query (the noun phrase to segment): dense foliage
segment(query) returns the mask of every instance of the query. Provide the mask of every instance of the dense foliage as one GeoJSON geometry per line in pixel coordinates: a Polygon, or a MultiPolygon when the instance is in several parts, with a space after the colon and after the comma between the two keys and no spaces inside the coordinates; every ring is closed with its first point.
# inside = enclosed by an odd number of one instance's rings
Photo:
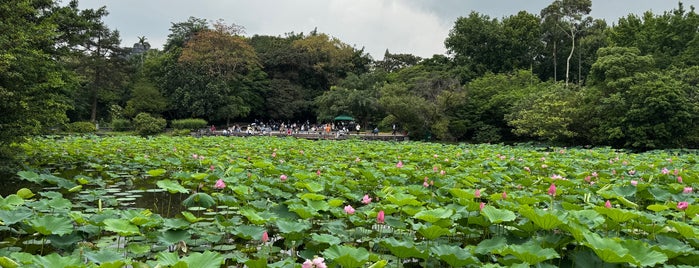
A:
{"type": "Polygon", "coordinates": [[[491,18],[475,11],[458,18],[444,41],[449,54],[424,59],[408,54],[393,54],[387,51],[380,60],[323,32],[288,33],[283,36],[246,35],[242,26],[192,17],[183,22],[173,22],[164,48],[152,48],[144,35],[131,47],[121,46],[118,31],[109,29],[102,20],[108,14],[107,8],[79,10],[77,0],[61,5],[56,1],[6,1],[0,4],[3,36],[0,40],[0,96],[2,100],[1,147],[69,121],[108,122],[119,119],[130,119],[143,112],[168,119],[201,118],[212,124],[227,126],[241,122],[327,123],[340,114],[354,117],[363,128],[389,130],[394,125],[414,139],[434,139],[448,141],[494,142],[540,141],[554,144],[599,145],[640,149],[697,147],[697,59],[699,55],[699,18],[692,7],[688,9],[680,2],[676,9],[657,14],[629,15],[612,24],[589,17],[591,0],[555,0],[538,14],[522,12],[502,18],[491,18]]]}
{"type": "Polygon", "coordinates": [[[592,149],[540,148],[529,146],[478,145],[448,145],[418,142],[314,141],[291,138],[258,137],[144,138],[123,136],[103,138],[95,137],[35,138],[22,145],[29,153],[23,161],[30,170],[19,172],[19,176],[28,183],[24,189],[6,189],[0,201],[0,262],[31,267],[53,262],[53,266],[96,267],[210,267],[233,266],[260,267],[300,267],[303,262],[323,257],[328,267],[572,267],[683,267],[699,265],[699,209],[696,190],[699,184],[699,155],[688,151],[632,153],[604,148],[592,149]]]}

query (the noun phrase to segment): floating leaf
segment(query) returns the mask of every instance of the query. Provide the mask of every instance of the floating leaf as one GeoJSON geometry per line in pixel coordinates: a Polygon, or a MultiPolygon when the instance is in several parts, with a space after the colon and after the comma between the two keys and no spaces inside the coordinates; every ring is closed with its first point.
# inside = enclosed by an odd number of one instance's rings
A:
{"type": "Polygon", "coordinates": [[[123,255],[118,253],[117,252],[112,250],[103,249],[99,251],[89,251],[84,253],[85,257],[89,260],[96,263],[104,263],[116,261],[121,260],[123,259],[123,255]]]}
{"type": "Polygon", "coordinates": [[[331,245],[337,245],[341,243],[341,239],[335,236],[327,234],[317,234],[315,233],[311,235],[311,240],[318,243],[323,243],[331,245]]]}
{"type": "Polygon", "coordinates": [[[160,188],[165,190],[172,194],[177,193],[189,193],[189,190],[180,185],[177,181],[174,181],[167,179],[163,180],[156,181],[156,185],[160,188]]]}
{"type": "Polygon", "coordinates": [[[282,220],[278,220],[276,223],[278,228],[280,232],[285,233],[296,233],[305,232],[305,231],[310,229],[311,228],[311,224],[309,222],[305,221],[301,222],[297,221],[282,220]]]}

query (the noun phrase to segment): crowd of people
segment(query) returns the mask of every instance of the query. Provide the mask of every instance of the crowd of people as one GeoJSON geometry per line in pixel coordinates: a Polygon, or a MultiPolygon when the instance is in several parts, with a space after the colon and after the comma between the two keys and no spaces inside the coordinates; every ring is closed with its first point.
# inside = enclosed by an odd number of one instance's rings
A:
{"type": "MultiPolygon", "coordinates": [[[[305,134],[317,134],[323,136],[330,136],[334,135],[337,137],[349,135],[354,131],[358,136],[363,130],[374,135],[378,135],[379,131],[378,127],[366,129],[362,127],[359,123],[352,121],[341,121],[322,123],[311,123],[307,121],[303,123],[279,122],[274,121],[266,122],[256,120],[248,124],[237,124],[218,130],[215,125],[210,126],[208,130],[201,130],[199,134],[203,134],[214,135],[222,135],[226,136],[233,135],[239,135],[243,133],[248,136],[255,135],[288,134],[286,135],[305,134]]],[[[396,126],[393,124],[393,135],[396,135],[396,126]]]]}

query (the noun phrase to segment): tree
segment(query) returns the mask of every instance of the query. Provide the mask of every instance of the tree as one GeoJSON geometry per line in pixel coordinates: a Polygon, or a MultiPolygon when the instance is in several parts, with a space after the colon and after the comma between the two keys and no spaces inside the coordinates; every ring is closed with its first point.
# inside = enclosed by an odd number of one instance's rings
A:
{"type": "Polygon", "coordinates": [[[12,143],[22,141],[25,137],[37,134],[50,128],[59,126],[67,121],[66,112],[70,107],[67,96],[77,85],[77,81],[72,73],[63,68],[53,56],[56,50],[57,26],[52,18],[55,14],[49,12],[54,6],[52,1],[28,1],[11,0],[0,2],[0,30],[3,34],[0,38],[0,111],[2,115],[0,119],[0,161],[4,162],[12,156],[9,148],[12,143]]]}
{"type": "Polygon", "coordinates": [[[158,115],[165,111],[167,106],[167,100],[152,83],[145,78],[141,78],[136,81],[133,87],[131,94],[131,98],[126,105],[125,112],[127,115],[132,117],[140,113],[146,113],[158,115]]]}
{"type": "Polygon", "coordinates": [[[407,67],[413,66],[417,64],[422,60],[420,57],[410,54],[392,54],[386,49],[383,60],[375,62],[375,66],[379,69],[385,72],[394,72],[407,67]]]}
{"type": "Polygon", "coordinates": [[[512,132],[518,136],[524,136],[549,142],[565,142],[578,135],[572,130],[572,126],[576,117],[575,115],[579,106],[579,94],[569,88],[560,86],[555,84],[541,85],[539,90],[535,93],[530,94],[516,103],[513,108],[511,113],[504,115],[508,125],[513,127],[512,132]]]}
{"type": "Polygon", "coordinates": [[[561,29],[571,40],[571,49],[566,61],[566,68],[565,85],[567,86],[569,81],[570,65],[570,61],[574,53],[576,37],[580,31],[593,21],[590,17],[583,17],[591,12],[591,0],[556,0],[541,11],[541,17],[545,24],[554,25],[554,27],[561,29]]]}

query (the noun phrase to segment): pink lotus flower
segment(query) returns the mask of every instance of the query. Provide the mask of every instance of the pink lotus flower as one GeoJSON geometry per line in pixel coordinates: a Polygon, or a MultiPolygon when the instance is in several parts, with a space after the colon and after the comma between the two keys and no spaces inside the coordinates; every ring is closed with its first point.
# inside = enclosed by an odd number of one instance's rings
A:
{"type": "Polygon", "coordinates": [[[546,169],[548,166],[549,165],[543,164],[541,166],[542,169],[546,169]]]}
{"type": "Polygon", "coordinates": [[[523,169],[528,172],[531,173],[531,169],[529,167],[525,166],[523,169]]]}
{"type": "Polygon", "coordinates": [[[440,175],[445,175],[445,171],[443,170],[441,170],[440,173],[440,175]]]}
{"type": "Polygon", "coordinates": [[[479,207],[480,211],[481,210],[485,207],[485,203],[484,202],[480,202],[479,207]]]}
{"type": "Polygon", "coordinates": [[[209,169],[210,171],[214,171],[215,170],[215,166],[214,165],[210,165],[209,169]]]}
{"type": "Polygon", "coordinates": [[[630,170],[629,169],[628,174],[633,176],[634,174],[635,176],[636,171],[634,170],[630,170]]]}
{"type": "Polygon", "coordinates": [[[676,177],[679,173],[679,170],[678,169],[674,169],[674,173],[673,173],[676,177]]]}
{"type": "Polygon", "coordinates": [[[377,223],[382,224],[384,223],[385,218],[385,214],[383,210],[382,210],[378,212],[377,216],[376,220],[377,218],[377,223]]]}
{"type": "Polygon", "coordinates": [[[402,168],[403,166],[403,162],[401,161],[399,161],[396,165],[397,168],[402,168]]]}
{"type": "Polygon", "coordinates": [[[507,199],[507,195],[506,191],[503,191],[502,196],[503,201],[505,199],[507,199]]]}
{"type": "Polygon", "coordinates": [[[611,208],[612,206],[609,200],[608,199],[605,203],[605,207],[607,208],[611,208]]]}
{"type": "Polygon", "coordinates": [[[423,183],[424,188],[425,187],[429,187],[430,185],[426,179],[423,183]]]}
{"type": "Polygon", "coordinates": [[[281,181],[286,181],[287,180],[287,176],[284,174],[283,173],[280,177],[281,181]]]}
{"type": "Polygon", "coordinates": [[[587,176],[583,179],[587,182],[590,182],[591,181],[591,177],[589,176],[587,176]]]}
{"type": "Polygon", "coordinates": [[[684,187],[683,192],[685,194],[691,194],[693,192],[693,188],[691,187],[684,187]]]}
{"type": "Polygon", "coordinates": [[[271,156],[274,158],[276,157],[276,152],[273,152],[271,156]]]}
{"type": "Polygon", "coordinates": [[[593,172],[592,171],[591,176],[596,177],[598,177],[598,173],[597,172],[593,172]]]}
{"type": "Polygon", "coordinates": [[[324,262],[324,258],[320,257],[316,257],[312,260],[305,259],[307,260],[302,264],[302,268],[327,268],[327,266],[324,262]]]}
{"type": "Polygon", "coordinates": [[[437,166],[433,166],[433,171],[436,172],[439,170],[437,166]]]}
{"type": "Polygon", "coordinates": [[[631,185],[636,186],[637,186],[638,182],[639,181],[633,180],[631,180],[630,183],[631,185]]]}
{"type": "Polygon", "coordinates": [[[321,171],[318,169],[316,173],[318,177],[319,176],[321,175],[321,171]]]}
{"type": "Polygon", "coordinates": [[[364,204],[370,204],[372,200],[372,198],[367,194],[368,195],[364,195],[364,197],[363,197],[361,202],[364,204]]]}
{"type": "Polygon", "coordinates": [[[678,184],[679,183],[683,183],[683,180],[681,176],[678,176],[677,179],[678,184]]]}
{"type": "Polygon", "coordinates": [[[689,204],[687,203],[689,202],[678,202],[677,205],[677,209],[681,210],[685,210],[687,209],[689,204]]]}
{"type": "Polygon", "coordinates": [[[224,189],[226,186],[225,182],[221,179],[218,179],[215,184],[214,187],[216,189],[224,189]]]}
{"type": "Polygon", "coordinates": [[[665,175],[669,174],[671,172],[666,168],[664,167],[661,171],[662,174],[665,175]]]}
{"type": "Polygon", "coordinates": [[[480,189],[476,189],[474,195],[476,198],[480,198],[481,197],[481,193],[480,189]]]}
{"type": "Polygon", "coordinates": [[[549,188],[548,190],[548,194],[555,197],[556,193],[556,187],[554,183],[552,183],[549,188]]]}
{"type": "Polygon", "coordinates": [[[192,154],[192,158],[194,159],[198,159],[198,155],[196,154],[192,154]]]}
{"type": "Polygon", "coordinates": [[[355,209],[350,205],[348,205],[344,207],[344,210],[346,213],[351,215],[355,213],[355,209]]]}
{"type": "Polygon", "coordinates": [[[263,232],[261,239],[262,242],[265,243],[269,241],[269,237],[267,231],[263,232]]]}
{"type": "Polygon", "coordinates": [[[313,264],[311,260],[306,259],[306,261],[302,264],[302,268],[313,268],[313,264]]]}

